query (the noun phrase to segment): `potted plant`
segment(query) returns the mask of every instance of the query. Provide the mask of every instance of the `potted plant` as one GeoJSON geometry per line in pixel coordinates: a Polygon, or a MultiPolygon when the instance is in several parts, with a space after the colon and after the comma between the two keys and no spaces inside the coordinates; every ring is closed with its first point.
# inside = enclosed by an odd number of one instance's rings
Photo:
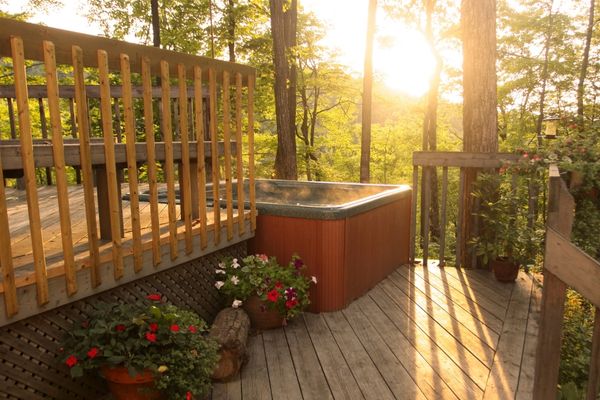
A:
{"type": "Polygon", "coordinates": [[[269,257],[263,254],[249,255],[241,260],[234,258],[227,258],[221,261],[215,271],[216,279],[215,285],[231,302],[231,306],[236,308],[241,306],[247,311],[254,327],[258,329],[269,329],[282,326],[288,320],[296,316],[310,304],[309,297],[309,288],[311,281],[316,284],[316,277],[309,278],[303,275],[302,271],[306,268],[302,260],[294,255],[288,265],[281,266],[274,257],[269,257]]]}
{"type": "Polygon", "coordinates": [[[217,344],[205,335],[207,324],[196,314],[169,304],[158,294],[150,294],[143,300],[125,304],[100,302],[94,304],[83,320],[74,324],[64,338],[62,350],[62,361],[69,367],[72,378],[82,376],[85,370],[99,370],[106,380],[116,399],[201,399],[207,394],[211,384],[210,376],[217,362],[217,344]]]}
{"type": "Polygon", "coordinates": [[[536,221],[531,222],[528,217],[527,193],[523,193],[527,185],[515,185],[511,184],[512,174],[501,173],[481,173],[474,185],[473,197],[479,200],[479,210],[475,214],[480,220],[480,230],[479,235],[473,238],[470,243],[475,254],[480,257],[483,264],[488,266],[493,270],[497,280],[503,282],[512,282],[516,279],[520,266],[525,265],[534,259],[541,243],[541,230],[537,228],[536,221]]]}

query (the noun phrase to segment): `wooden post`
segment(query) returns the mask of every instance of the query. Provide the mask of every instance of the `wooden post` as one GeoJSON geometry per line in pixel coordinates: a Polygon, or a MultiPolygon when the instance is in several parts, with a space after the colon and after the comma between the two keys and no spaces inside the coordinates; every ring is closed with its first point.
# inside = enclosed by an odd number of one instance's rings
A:
{"type": "Polygon", "coordinates": [[[150,60],[146,57],[142,57],[142,72],[143,92],[144,114],[144,123],[147,154],[147,166],[149,187],[152,237],[152,244],[153,264],[155,267],[161,262],[160,241],[160,226],[158,208],[158,196],[154,132],[154,117],[152,95],[152,86],[150,60]]]}
{"type": "Polygon", "coordinates": [[[54,44],[48,41],[43,42],[45,61],[45,67],[47,83],[48,109],[49,107],[52,136],[52,146],[56,178],[56,183],[62,244],[64,265],[67,293],[71,295],[77,292],[77,283],[75,267],[70,214],[66,172],[65,167],[64,149],[60,111],[58,80],[56,67],[55,50],[54,44]]]}
{"type": "Polygon", "coordinates": [[[77,109],[77,123],[79,132],[80,150],[80,161],[84,196],[88,243],[91,266],[90,270],[92,286],[96,287],[101,284],[101,277],[99,269],[100,263],[97,228],[96,221],[96,214],[93,190],[94,182],[91,160],[90,139],[90,129],[84,73],[83,60],[83,53],[80,47],[72,46],[72,54],[73,72],[75,83],[75,98],[77,109]]]}
{"type": "Polygon", "coordinates": [[[28,208],[30,231],[34,264],[38,305],[48,304],[48,288],[45,253],[44,252],[42,230],[36,181],[35,165],[33,155],[33,147],[28,95],[23,43],[20,37],[13,36],[10,40],[11,44],[14,74],[20,133],[21,152],[25,183],[28,208]]]}
{"type": "MultiPolygon", "coordinates": [[[[567,285],[544,267],[544,283],[542,295],[541,315],[536,357],[533,400],[543,400],[556,398],[560,360],[560,353],[563,323],[564,308],[567,285]]],[[[554,229],[565,237],[570,237],[573,219],[574,202],[567,190],[556,168],[551,168],[549,179],[548,227],[554,229]]],[[[547,258],[545,264],[551,262],[547,258]]]]}
{"type": "Polygon", "coordinates": [[[197,148],[197,176],[198,210],[200,222],[200,241],[202,250],[207,247],[207,217],[206,194],[205,148],[204,147],[205,139],[204,110],[202,96],[202,70],[197,65],[194,69],[194,122],[196,130],[197,148]]]}

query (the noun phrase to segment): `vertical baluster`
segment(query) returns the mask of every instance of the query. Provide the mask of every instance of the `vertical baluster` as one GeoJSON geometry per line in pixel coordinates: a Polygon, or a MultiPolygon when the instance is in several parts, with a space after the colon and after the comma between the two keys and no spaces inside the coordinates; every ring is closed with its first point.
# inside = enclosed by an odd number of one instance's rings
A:
{"type": "Polygon", "coordinates": [[[160,225],[158,209],[158,195],[155,148],[154,127],[154,116],[152,96],[152,86],[150,60],[146,57],[142,57],[142,64],[143,99],[144,107],[144,120],[145,136],[147,151],[147,169],[149,185],[151,220],[153,265],[156,266],[161,262],[160,241],[160,225]]]}
{"type": "Polygon", "coordinates": [[[12,98],[7,98],[7,105],[9,118],[10,130],[11,137],[12,139],[16,139],[17,137],[16,126],[14,108],[12,98]]]}
{"type": "Polygon", "coordinates": [[[424,204],[423,229],[423,265],[428,266],[429,245],[430,229],[430,215],[431,193],[431,176],[434,171],[433,167],[423,167],[424,183],[424,199],[422,199],[424,204]]]}
{"type": "Polygon", "coordinates": [[[173,143],[172,121],[170,103],[170,85],[169,66],[168,62],[161,60],[161,77],[162,95],[161,99],[162,109],[162,127],[164,140],[165,160],[164,164],[167,187],[168,215],[169,220],[170,254],[171,260],[175,260],[178,256],[177,222],[176,218],[174,168],[173,143]]]}
{"type": "MultiPolygon", "coordinates": [[[[456,226],[456,267],[462,266],[462,240],[461,242],[462,234],[462,224],[464,212],[464,202],[458,200],[458,208],[456,226]]],[[[459,194],[464,192],[465,178],[465,169],[461,167],[459,174],[459,194]]]]}
{"type": "Polygon", "coordinates": [[[2,284],[6,316],[10,317],[18,313],[18,300],[16,290],[14,271],[11,246],[11,241],[8,216],[7,212],[6,197],[3,172],[1,158],[0,161],[0,264],[2,272],[2,284]]]}
{"type": "Polygon", "coordinates": [[[225,182],[226,186],[226,199],[227,221],[227,239],[230,240],[233,238],[233,204],[232,181],[232,169],[231,146],[230,123],[230,77],[229,72],[225,71],[223,73],[223,121],[224,143],[225,182]]]}
{"type": "Polygon", "coordinates": [[[87,228],[89,255],[91,262],[91,266],[90,270],[92,286],[96,287],[101,284],[100,267],[100,263],[94,194],[94,188],[91,158],[90,139],[90,130],[89,111],[85,86],[83,60],[83,53],[80,47],[72,46],[73,71],[75,83],[75,98],[77,109],[77,122],[79,134],[80,148],[80,162],[84,195],[85,211],[87,228]]]}
{"type": "Polygon", "coordinates": [[[237,171],[236,175],[237,179],[238,223],[238,232],[240,236],[244,234],[245,229],[244,205],[245,201],[243,163],[243,151],[242,128],[242,75],[238,72],[236,75],[236,141],[237,171]]]}
{"type": "Polygon", "coordinates": [[[444,166],[443,169],[442,180],[441,213],[441,227],[439,249],[440,247],[440,261],[439,259],[440,266],[445,266],[445,249],[447,217],[447,197],[448,175],[448,166],[444,166]]]}
{"type": "Polygon", "coordinates": [[[48,41],[43,41],[45,69],[46,73],[47,85],[48,106],[50,115],[52,138],[52,146],[55,170],[60,224],[67,293],[71,295],[77,292],[77,282],[75,269],[71,222],[65,165],[63,137],[59,100],[59,91],[54,44],[48,41]]]}
{"type": "Polygon", "coordinates": [[[216,120],[217,117],[216,106],[217,97],[216,74],[213,68],[209,68],[209,105],[210,119],[209,124],[210,128],[211,146],[212,174],[213,204],[214,226],[214,244],[217,245],[220,243],[220,229],[221,231],[220,214],[219,188],[220,180],[219,161],[218,140],[216,120]]]}
{"type": "Polygon", "coordinates": [[[411,216],[410,243],[409,258],[409,262],[415,264],[416,253],[417,229],[417,217],[418,183],[419,174],[418,169],[418,165],[413,165],[413,175],[412,198],[411,200],[412,204],[411,216]]]}
{"type": "Polygon", "coordinates": [[[591,359],[587,387],[587,395],[586,400],[596,400],[600,390],[600,307],[596,307],[595,312],[594,330],[593,331],[592,344],[591,359]]]}
{"type": "Polygon", "coordinates": [[[24,173],[29,219],[30,231],[36,281],[37,300],[39,305],[46,304],[48,300],[48,287],[46,267],[46,262],[43,245],[42,231],[36,182],[35,163],[34,164],[31,124],[29,109],[23,43],[21,38],[13,36],[10,40],[11,44],[15,82],[15,86],[20,132],[21,154],[24,173]]]}
{"type": "Polygon", "coordinates": [[[183,218],[185,226],[185,239],[186,255],[192,252],[192,214],[191,210],[192,202],[192,188],[190,174],[190,161],[187,104],[187,95],[186,70],[184,65],[178,64],[178,71],[179,97],[179,127],[181,146],[181,163],[182,169],[180,170],[182,174],[180,188],[180,200],[183,218]]]}
{"type": "MultiPolygon", "coordinates": [[[[77,139],[77,127],[75,113],[75,105],[74,98],[69,98],[69,119],[71,126],[71,134],[72,138],[77,139]]],[[[80,185],[82,181],[81,180],[81,167],[74,167],[76,178],[76,184],[80,185]]]]}
{"type": "Polygon", "coordinates": [[[138,173],[137,167],[136,144],[135,119],[133,108],[133,99],[129,55],[121,54],[120,58],[122,82],[122,94],[125,124],[126,149],[130,197],[130,209],[132,232],[134,268],[136,272],[141,270],[143,266],[142,258],[143,254],[141,238],[141,228],[139,204],[138,173]]]}
{"type": "Polygon", "coordinates": [[[248,97],[247,101],[248,123],[248,152],[249,186],[251,228],[253,232],[256,230],[256,207],[255,184],[254,155],[254,95],[255,75],[248,75],[248,97]]]}
{"type": "Polygon", "coordinates": [[[202,69],[197,65],[194,69],[194,122],[196,131],[197,149],[197,165],[198,205],[200,225],[200,241],[202,250],[207,247],[207,217],[206,194],[205,148],[204,144],[205,138],[204,127],[202,80],[202,69]]]}
{"type": "MultiPolygon", "coordinates": [[[[43,100],[41,97],[37,99],[38,101],[38,107],[40,118],[41,132],[43,140],[48,138],[48,132],[46,114],[43,100]]],[[[51,186],[52,184],[52,172],[50,167],[46,167],[44,170],[46,178],[46,185],[51,186]]]]}

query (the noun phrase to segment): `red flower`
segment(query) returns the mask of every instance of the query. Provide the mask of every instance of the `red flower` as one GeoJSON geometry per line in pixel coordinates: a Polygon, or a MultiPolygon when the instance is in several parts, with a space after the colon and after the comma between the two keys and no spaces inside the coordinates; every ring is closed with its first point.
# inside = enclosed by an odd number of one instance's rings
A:
{"type": "Polygon", "coordinates": [[[78,363],[78,361],[75,355],[71,355],[66,359],[65,363],[70,369],[78,363]]]}
{"type": "Polygon", "coordinates": [[[276,282],[274,286],[277,289],[281,289],[285,286],[280,282],[276,282]]]}
{"type": "Polygon", "coordinates": [[[160,294],[156,293],[154,294],[149,294],[146,298],[152,301],[160,301],[162,296],[160,294]]]}
{"type": "Polygon", "coordinates": [[[285,304],[287,309],[290,309],[294,307],[298,304],[298,301],[296,299],[287,300],[285,304]]]}
{"type": "Polygon", "coordinates": [[[273,289],[267,293],[267,297],[269,301],[274,302],[276,302],[277,301],[279,297],[279,293],[277,290],[273,289]]]}
{"type": "Polygon", "coordinates": [[[125,331],[126,327],[125,325],[121,324],[115,326],[115,330],[118,332],[122,332],[125,331]]]}
{"type": "Polygon", "coordinates": [[[158,324],[156,323],[150,323],[149,326],[150,331],[153,332],[157,332],[158,328],[158,324]]]}
{"type": "Polygon", "coordinates": [[[173,332],[179,332],[180,328],[177,324],[173,324],[170,326],[170,330],[173,332]]]}
{"type": "Polygon", "coordinates": [[[186,396],[186,400],[192,400],[193,397],[191,392],[189,391],[187,391],[186,396]]]}
{"type": "Polygon", "coordinates": [[[150,342],[156,342],[157,337],[155,333],[149,332],[148,331],[145,335],[145,338],[150,342]]]}
{"type": "Polygon", "coordinates": [[[88,320],[86,320],[81,322],[81,327],[85,329],[89,328],[89,324],[90,324],[88,320]]]}
{"type": "Polygon", "coordinates": [[[188,331],[192,333],[197,333],[197,328],[193,325],[191,325],[188,327],[188,331]]]}
{"type": "Polygon", "coordinates": [[[97,347],[93,347],[87,352],[87,356],[91,359],[95,358],[99,353],[99,349],[97,347]]]}

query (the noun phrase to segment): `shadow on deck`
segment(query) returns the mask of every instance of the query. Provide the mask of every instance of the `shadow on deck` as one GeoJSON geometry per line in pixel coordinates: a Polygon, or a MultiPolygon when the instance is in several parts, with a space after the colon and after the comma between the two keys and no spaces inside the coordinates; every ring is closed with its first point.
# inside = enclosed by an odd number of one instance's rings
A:
{"type": "Polygon", "coordinates": [[[212,398],[217,399],[518,399],[529,399],[532,395],[536,343],[541,295],[541,290],[531,276],[521,272],[515,284],[503,284],[496,282],[489,272],[430,266],[426,268],[417,266],[400,268],[368,293],[355,301],[343,311],[319,314],[306,313],[282,329],[267,331],[249,338],[249,361],[239,376],[229,382],[215,385],[212,398]]]}

